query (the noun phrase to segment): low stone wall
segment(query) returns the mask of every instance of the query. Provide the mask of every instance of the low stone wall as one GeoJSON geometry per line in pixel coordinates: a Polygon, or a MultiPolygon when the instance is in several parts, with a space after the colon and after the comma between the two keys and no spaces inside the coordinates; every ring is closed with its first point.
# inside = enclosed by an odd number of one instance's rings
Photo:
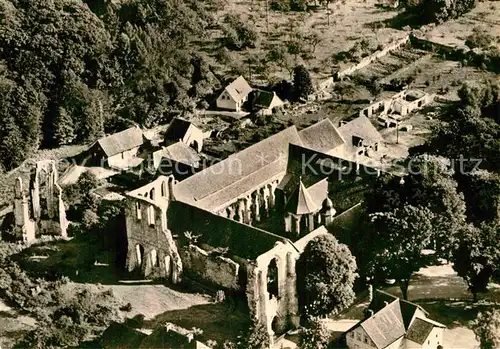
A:
{"type": "Polygon", "coordinates": [[[221,287],[227,289],[237,290],[240,286],[238,282],[239,264],[228,258],[220,256],[215,256],[195,245],[190,245],[180,249],[181,258],[183,262],[184,272],[191,276],[221,287]]]}
{"type": "Polygon", "coordinates": [[[342,78],[342,77],[350,75],[359,70],[367,66],[376,60],[386,55],[392,51],[399,49],[402,46],[409,42],[410,38],[408,35],[398,40],[385,47],[381,50],[376,51],[372,54],[364,58],[358,63],[355,65],[341,71],[337,73],[338,78],[342,78]]]}

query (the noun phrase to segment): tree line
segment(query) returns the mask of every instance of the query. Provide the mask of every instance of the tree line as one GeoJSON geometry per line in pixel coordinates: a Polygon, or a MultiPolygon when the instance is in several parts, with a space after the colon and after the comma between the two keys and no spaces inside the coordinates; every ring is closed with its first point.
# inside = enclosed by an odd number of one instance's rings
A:
{"type": "Polygon", "coordinates": [[[134,0],[121,4],[99,0],[77,1],[66,0],[42,1],[5,0],[0,3],[2,21],[0,25],[0,98],[1,102],[0,121],[3,126],[0,130],[0,164],[5,171],[17,166],[33,151],[41,146],[50,147],[79,142],[89,142],[108,132],[123,129],[133,122],[148,126],[159,123],[172,110],[191,109],[197,85],[203,84],[202,70],[206,68],[192,47],[192,40],[204,37],[205,29],[212,19],[207,10],[211,1],[198,2],[193,0],[173,1],[156,1],[134,0]]]}

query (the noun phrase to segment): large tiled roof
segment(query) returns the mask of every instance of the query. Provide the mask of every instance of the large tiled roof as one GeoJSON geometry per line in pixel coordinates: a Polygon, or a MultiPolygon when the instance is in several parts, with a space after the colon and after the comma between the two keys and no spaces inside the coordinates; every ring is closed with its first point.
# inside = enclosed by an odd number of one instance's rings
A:
{"type": "Polygon", "coordinates": [[[174,190],[178,200],[187,202],[209,210],[215,210],[220,206],[255,188],[262,183],[275,177],[286,170],[288,154],[288,147],[290,143],[301,144],[301,140],[296,128],[292,126],[251,146],[204,170],[178,183],[174,190]]]}
{"type": "Polygon", "coordinates": [[[352,137],[357,136],[369,141],[378,142],[383,142],[383,138],[367,117],[363,115],[356,118],[339,127],[338,131],[347,142],[352,143],[352,137]]]}
{"type": "Polygon", "coordinates": [[[406,332],[402,317],[401,311],[398,300],[396,300],[391,303],[380,310],[369,318],[362,322],[360,326],[365,330],[368,335],[375,344],[377,348],[382,349],[386,347],[405,335],[406,332]]]}
{"type": "Polygon", "coordinates": [[[167,212],[168,220],[168,228],[173,234],[177,234],[181,240],[185,232],[192,232],[196,235],[201,235],[198,240],[199,243],[203,243],[215,247],[224,247],[229,249],[229,253],[243,258],[253,260],[263,253],[268,251],[273,248],[278,241],[285,242],[284,238],[254,227],[212,213],[191,205],[177,201],[171,201],[167,212]]]}
{"type": "Polygon", "coordinates": [[[225,89],[230,95],[232,99],[236,102],[239,102],[245,98],[252,90],[252,88],[244,78],[243,76],[240,76],[237,78],[228,85],[225,89]]]}
{"type": "Polygon", "coordinates": [[[414,342],[419,344],[423,344],[435,326],[431,323],[422,319],[417,317],[412,323],[407,333],[406,338],[414,342]]]}
{"type": "Polygon", "coordinates": [[[428,315],[428,312],[418,305],[408,301],[400,299],[397,297],[385,292],[380,290],[376,290],[371,304],[369,308],[376,312],[385,307],[386,302],[389,303],[393,302],[395,300],[399,300],[400,307],[404,325],[407,330],[418,308],[420,310],[425,314],[428,315]]]}
{"type": "Polygon", "coordinates": [[[310,126],[300,131],[299,133],[305,147],[313,149],[320,152],[327,152],[345,143],[345,141],[342,137],[340,133],[333,124],[327,117],[321,121],[310,126]]]}
{"type": "Polygon", "coordinates": [[[108,157],[115,155],[134,148],[140,146],[144,143],[144,139],[142,130],[137,127],[132,127],[125,130],[108,136],[100,139],[97,142],[101,148],[108,157]]]}

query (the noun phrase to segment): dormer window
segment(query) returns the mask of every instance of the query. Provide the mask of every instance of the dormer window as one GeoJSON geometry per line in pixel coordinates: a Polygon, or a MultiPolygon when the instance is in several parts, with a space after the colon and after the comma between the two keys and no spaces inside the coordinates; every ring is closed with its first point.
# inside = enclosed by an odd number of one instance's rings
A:
{"type": "Polygon", "coordinates": [[[357,147],[361,147],[363,144],[363,139],[360,137],[352,135],[354,136],[352,136],[353,146],[357,147]]]}

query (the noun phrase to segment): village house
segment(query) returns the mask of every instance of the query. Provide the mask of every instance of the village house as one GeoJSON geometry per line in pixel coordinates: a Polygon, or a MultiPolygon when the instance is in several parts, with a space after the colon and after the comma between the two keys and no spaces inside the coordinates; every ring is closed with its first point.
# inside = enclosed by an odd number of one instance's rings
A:
{"type": "Polygon", "coordinates": [[[376,291],[373,299],[367,311],[368,317],[350,329],[346,334],[347,347],[350,349],[367,349],[372,348],[382,349],[386,348],[393,349],[438,349],[442,348],[444,330],[446,326],[428,318],[428,313],[421,307],[413,303],[398,298],[382,291],[376,291]]]}
{"type": "Polygon", "coordinates": [[[174,118],[170,124],[166,132],[165,137],[165,143],[170,144],[180,142],[186,144],[196,150],[196,152],[201,152],[203,147],[203,142],[205,138],[209,137],[211,132],[205,132],[192,123],[186,120],[179,118],[174,118]]]}
{"type": "Polygon", "coordinates": [[[270,115],[276,110],[284,106],[284,102],[277,96],[275,92],[266,91],[258,89],[252,91],[250,99],[251,103],[251,110],[255,111],[261,115],[270,115]]]}
{"type": "Polygon", "coordinates": [[[241,111],[242,106],[247,100],[252,88],[245,79],[241,75],[224,88],[224,89],[219,96],[216,101],[217,108],[229,110],[237,112],[241,111]]]}
{"type": "Polygon", "coordinates": [[[88,151],[91,158],[91,163],[104,167],[109,167],[115,169],[126,169],[134,167],[140,164],[144,160],[137,157],[140,148],[145,142],[145,138],[142,131],[139,127],[132,127],[125,130],[102,138],[98,140],[92,145],[88,151]]]}

